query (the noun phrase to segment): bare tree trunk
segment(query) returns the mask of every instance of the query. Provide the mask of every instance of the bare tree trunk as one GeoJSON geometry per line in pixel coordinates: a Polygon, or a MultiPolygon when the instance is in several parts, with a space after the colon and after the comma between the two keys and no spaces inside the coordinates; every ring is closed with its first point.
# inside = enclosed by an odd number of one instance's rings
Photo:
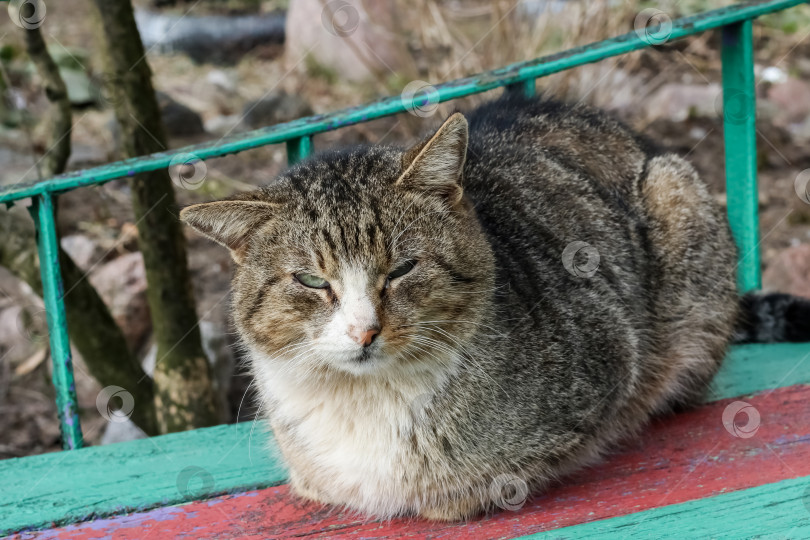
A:
{"type": "Polygon", "coordinates": [[[51,105],[51,110],[48,116],[51,123],[50,138],[47,144],[48,149],[43,159],[43,174],[46,178],[63,172],[71,152],[72,113],[66,86],[59,72],[58,67],[48,52],[39,28],[24,29],[28,54],[38,73],[43,82],[46,95],[51,105]]]}
{"type": "MultiPolygon", "coordinates": [[[[100,296],[71,258],[60,249],[60,261],[65,289],[68,293],[65,302],[71,340],[79,351],[91,373],[102,386],[117,385],[131,393],[136,404],[130,419],[148,435],[157,434],[157,427],[152,380],[145,373],[135,357],[128,348],[125,338],[100,296]]],[[[51,125],[46,153],[43,157],[43,174],[48,177],[62,173],[70,156],[71,148],[72,113],[66,87],[57,66],[48,52],[39,28],[24,29],[29,58],[35,66],[44,86],[46,95],[52,106],[47,118],[51,125]]],[[[35,292],[42,294],[34,227],[30,220],[13,212],[4,212],[0,217],[0,237],[5,238],[0,247],[0,264],[30,285],[35,292]]]]}
{"type": "MultiPolygon", "coordinates": [[[[144,258],[148,285],[148,297],[157,347],[157,362],[154,376],[158,423],[160,431],[171,432],[216,424],[220,418],[219,407],[212,384],[212,371],[203,351],[186,258],[185,240],[178,220],[174,192],[167,170],[143,173],[130,181],[134,211],[138,227],[140,248],[144,258]]],[[[166,139],[145,53],[135,22],[130,0],[93,0],[99,17],[99,34],[103,36],[102,50],[117,120],[121,128],[123,150],[127,158],[166,150],[166,139]]]]}
{"type": "MultiPolygon", "coordinates": [[[[93,377],[103,386],[116,385],[126,389],[133,397],[135,405],[130,419],[148,435],[158,434],[155,413],[153,384],[129,349],[124,335],[116,324],[107,307],[96,291],[70,257],[60,250],[60,262],[65,290],[69,292],[65,299],[66,313],[72,342],[79,352],[93,377]]],[[[33,223],[26,216],[10,211],[0,213],[0,235],[4,239],[0,246],[0,264],[30,285],[34,291],[41,295],[42,291],[33,223]]]]}

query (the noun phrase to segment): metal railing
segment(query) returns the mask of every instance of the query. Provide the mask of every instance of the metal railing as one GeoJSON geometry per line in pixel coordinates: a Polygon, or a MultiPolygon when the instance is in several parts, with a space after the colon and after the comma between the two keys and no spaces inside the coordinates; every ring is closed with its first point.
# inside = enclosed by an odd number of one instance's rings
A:
{"type": "Polygon", "coordinates": [[[534,93],[536,79],[582,65],[717,28],[723,29],[721,51],[727,200],[728,218],[739,250],[738,281],[741,292],[759,288],[761,282],[758,243],[758,206],[756,172],[755,86],[754,79],[752,21],[760,16],[802,4],[804,0],[771,0],[746,2],[679,19],[639,31],[434,86],[427,92],[388,97],[363,105],[301,119],[225,138],[217,142],[200,144],[125,160],[93,168],[66,173],[37,183],[19,184],[0,188],[0,202],[9,204],[31,197],[31,209],[37,229],[37,240],[53,367],[53,378],[64,449],[81,448],[82,441],[64,302],[64,290],[58,259],[58,242],[54,214],[56,198],[60,193],[170,166],[174,157],[180,154],[191,154],[200,159],[223,156],[271,144],[286,143],[289,163],[293,163],[311,154],[313,135],[434,104],[503,87],[511,91],[534,93]]]}

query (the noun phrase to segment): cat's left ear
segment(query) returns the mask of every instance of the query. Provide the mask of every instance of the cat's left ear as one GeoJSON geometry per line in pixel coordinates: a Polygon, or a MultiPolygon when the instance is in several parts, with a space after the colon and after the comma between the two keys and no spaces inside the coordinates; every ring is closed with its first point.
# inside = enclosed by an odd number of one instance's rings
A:
{"type": "Polygon", "coordinates": [[[434,193],[444,196],[453,204],[460,202],[463,192],[461,184],[463,169],[466,157],[468,138],[468,124],[462,113],[456,113],[449,117],[430,139],[413,147],[404,153],[402,160],[404,171],[395,185],[434,193]]]}

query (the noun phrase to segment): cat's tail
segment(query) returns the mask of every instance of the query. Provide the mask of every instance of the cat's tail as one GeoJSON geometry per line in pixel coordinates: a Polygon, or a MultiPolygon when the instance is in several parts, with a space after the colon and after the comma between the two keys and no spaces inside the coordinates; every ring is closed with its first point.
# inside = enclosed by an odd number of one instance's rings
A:
{"type": "Polygon", "coordinates": [[[734,343],[810,342],[810,299],[781,293],[748,293],[741,297],[740,309],[740,316],[733,339],[734,343]]]}

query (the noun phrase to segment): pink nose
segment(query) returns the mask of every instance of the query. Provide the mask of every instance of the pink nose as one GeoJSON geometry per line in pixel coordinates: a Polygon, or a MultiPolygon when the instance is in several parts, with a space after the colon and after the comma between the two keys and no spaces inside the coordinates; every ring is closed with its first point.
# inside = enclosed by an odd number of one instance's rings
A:
{"type": "Polygon", "coordinates": [[[349,327],[349,335],[353,341],[364,346],[369,346],[380,332],[380,329],[375,327],[365,329],[361,329],[356,327],[349,327]]]}

